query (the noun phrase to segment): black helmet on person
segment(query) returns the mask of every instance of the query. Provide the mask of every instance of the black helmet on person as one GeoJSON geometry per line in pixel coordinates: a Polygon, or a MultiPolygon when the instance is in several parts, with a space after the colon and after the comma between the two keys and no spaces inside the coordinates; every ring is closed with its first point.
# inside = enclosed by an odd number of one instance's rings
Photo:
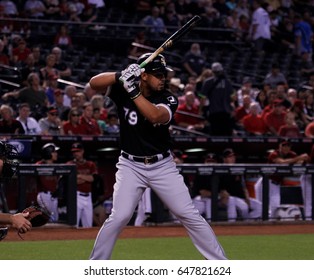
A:
{"type": "MultiPolygon", "coordinates": [[[[171,68],[167,67],[165,58],[163,55],[159,54],[155,57],[155,58],[144,66],[144,68],[146,73],[164,73],[168,71],[173,71],[171,68]]],[[[152,53],[145,53],[138,58],[137,63],[139,65],[147,59],[152,53]]]]}
{"type": "Polygon", "coordinates": [[[54,143],[48,143],[44,145],[41,150],[42,156],[43,159],[48,160],[52,159],[52,153],[57,151],[61,148],[57,147],[54,143]]]}

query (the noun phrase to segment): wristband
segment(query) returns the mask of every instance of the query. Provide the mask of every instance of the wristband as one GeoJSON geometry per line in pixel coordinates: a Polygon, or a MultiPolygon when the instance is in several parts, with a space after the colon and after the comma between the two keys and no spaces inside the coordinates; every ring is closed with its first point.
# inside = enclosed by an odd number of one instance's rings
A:
{"type": "Polygon", "coordinates": [[[137,98],[141,95],[141,92],[140,91],[138,92],[133,95],[131,93],[130,98],[131,100],[135,100],[137,98]]]}

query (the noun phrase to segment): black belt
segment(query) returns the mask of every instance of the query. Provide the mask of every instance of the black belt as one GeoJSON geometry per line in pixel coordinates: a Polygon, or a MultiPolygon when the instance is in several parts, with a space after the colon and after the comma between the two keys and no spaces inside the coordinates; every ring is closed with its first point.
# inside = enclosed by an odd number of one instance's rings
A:
{"type": "Polygon", "coordinates": [[[125,158],[132,161],[132,160],[136,162],[140,162],[146,164],[152,164],[157,162],[162,159],[166,158],[171,155],[169,154],[171,153],[167,152],[160,154],[161,158],[160,159],[158,155],[143,157],[133,156],[128,154],[124,152],[122,152],[121,155],[125,158]]]}
{"type": "Polygon", "coordinates": [[[90,195],[90,193],[78,192],[79,195],[82,196],[86,197],[90,195]]]}

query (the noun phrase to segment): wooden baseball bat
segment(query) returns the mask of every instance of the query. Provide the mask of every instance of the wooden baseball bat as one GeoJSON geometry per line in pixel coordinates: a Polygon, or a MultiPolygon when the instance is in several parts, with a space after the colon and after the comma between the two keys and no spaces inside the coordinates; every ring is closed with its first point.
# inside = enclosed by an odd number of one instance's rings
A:
{"type": "Polygon", "coordinates": [[[153,59],[165,50],[173,46],[174,42],[175,43],[191,30],[201,18],[200,16],[196,15],[174,33],[157,49],[144,61],[140,64],[140,68],[144,68],[146,64],[153,60],[153,59]]]}

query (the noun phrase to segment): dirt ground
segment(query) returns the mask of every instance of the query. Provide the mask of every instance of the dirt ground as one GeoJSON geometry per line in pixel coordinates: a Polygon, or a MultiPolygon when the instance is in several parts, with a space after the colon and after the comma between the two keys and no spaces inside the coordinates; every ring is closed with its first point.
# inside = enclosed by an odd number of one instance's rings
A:
{"type": "MultiPolygon", "coordinates": [[[[310,234],[314,234],[314,223],[310,222],[291,222],[289,223],[279,222],[277,223],[258,223],[246,224],[236,223],[231,225],[226,223],[224,224],[211,224],[212,227],[217,236],[228,235],[251,235],[274,234],[304,234],[302,233],[310,234]]],[[[77,229],[69,226],[51,225],[47,225],[40,228],[34,228],[26,234],[21,235],[25,241],[52,240],[70,240],[91,239],[95,239],[99,229],[98,227],[86,229],[77,229]]],[[[186,230],[180,225],[172,225],[168,226],[162,225],[157,226],[149,226],[141,227],[127,226],[120,235],[120,238],[138,238],[161,237],[183,237],[187,236],[186,230]]],[[[11,241],[22,241],[14,229],[9,229],[9,233],[4,242],[11,241]]]]}

